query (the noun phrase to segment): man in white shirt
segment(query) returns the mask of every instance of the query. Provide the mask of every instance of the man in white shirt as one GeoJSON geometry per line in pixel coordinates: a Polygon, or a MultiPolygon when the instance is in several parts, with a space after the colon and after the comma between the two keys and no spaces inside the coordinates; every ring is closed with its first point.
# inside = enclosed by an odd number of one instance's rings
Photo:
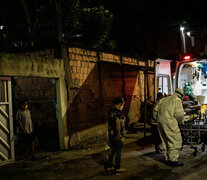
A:
{"type": "Polygon", "coordinates": [[[35,150],[35,141],[34,128],[33,123],[31,117],[30,111],[28,109],[28,104],[27,100],[23,100],[21,103],[21,109],[19,109],[16,115],[17,125],[17,133],[20,138],[20,140],[25,147],[25,151],[28,146],[30,148],[31,154],[33,158],[36,158],[34,154],[35,150]]]}

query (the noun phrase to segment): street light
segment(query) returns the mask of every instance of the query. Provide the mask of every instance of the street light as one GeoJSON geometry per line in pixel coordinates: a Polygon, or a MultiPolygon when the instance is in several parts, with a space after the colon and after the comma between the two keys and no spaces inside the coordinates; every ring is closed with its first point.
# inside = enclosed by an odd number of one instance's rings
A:
{"type": "Polygon", "coordinates": [[[191,36],[191,32],[189,31],[186,33],[190,39],[191,36]]]}
{"type": "Polygon", "coordinates": [[[186,47],[185,36],[184,32],[185,28],[186,27],[180,26],[181,35],[181,39],[183,50],[184,55],[186,52],[186,47]]]}
{"type": "Polygon", "coordinates": [[[180,29],[182,31],[184,31],[185,28],[181,26],[180,29]]]}

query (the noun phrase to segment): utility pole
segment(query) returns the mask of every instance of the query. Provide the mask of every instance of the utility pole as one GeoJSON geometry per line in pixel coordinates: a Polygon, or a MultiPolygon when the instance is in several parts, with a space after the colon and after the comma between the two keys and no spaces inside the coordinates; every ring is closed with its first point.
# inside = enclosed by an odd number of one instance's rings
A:
{"type": "Polygon", "coordinates": [[[64,63],[65,77],[67,85],[68,103],[68,108],[71,102],[74,97],[72,97],[73,92],[72,94],[70,91],[72,83],[71,71],[70,70],[68,50],[67,45],[65,45],[63,41],[63,38],[62,33],[63,35],[62,28],[62,16],[61,12],[62,0],[55,0],[56,12],[57,31],[57,40],[58,38],[56,53],[57,51],[57,56],[59,56],[59,58],[63,58],[64,63]]]}
{"type": "MultiPolygon", "coordinates": [[[[68,52],[68,48],[66,44],[65,43],[64,45],[62,33],[63,35],[62,28],[62,16],[61,12],[62,0],[55,0],[56,15],[57,29],[57,39],[56,54],[58,57],[59,58],[63,58],[64,69],[65,73],[65,80],[67,92],[67,112],[73,99],[75,96],[74,92],[71,90],[72,84],[71,69],[69,64],[70,64],[68,52]]],[[[64,123],[65,125],[62,130],[64,132],[61,132],[63,135],[65,143],[63,144],[69,144],[68,140],[71,133],[69,129],[70,129],[75,126],[71,123],[71,128],[68,127],[68,118],[69,118],[67,113],[66,113],[67,118],[67,121],[64,123]]],[[[64,149],[65,148],[67,148],[69,146],[65,145],[64,149]]]]}

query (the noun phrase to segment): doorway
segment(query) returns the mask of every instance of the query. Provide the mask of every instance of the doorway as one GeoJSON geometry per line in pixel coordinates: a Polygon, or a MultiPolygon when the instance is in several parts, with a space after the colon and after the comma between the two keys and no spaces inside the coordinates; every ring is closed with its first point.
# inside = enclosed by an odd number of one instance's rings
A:
{"type": "Polygon", "coordinates": [[[57,104],[56,91],[56,84],[57,80],[54,78],[32,77],[22,77],[16,76],[12,78],[12,92],[14,121],[14,131],[17,125],[16,120],[16,114],[20,107],[20,103],[23,99],[27,100],[29,105],[28,109],[30,110],[32,119],[34,126],[36,137],[37,151],[55,151],[59,149],[59,142],[58,125],[56,105],[57,104]]]}

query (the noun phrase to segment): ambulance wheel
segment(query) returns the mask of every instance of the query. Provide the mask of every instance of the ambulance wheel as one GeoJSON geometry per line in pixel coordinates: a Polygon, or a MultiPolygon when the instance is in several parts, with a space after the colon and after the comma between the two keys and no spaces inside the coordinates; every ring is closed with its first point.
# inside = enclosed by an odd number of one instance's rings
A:
{"type": "Polygon", "coordinates": [[[194,147],[193,150],[193,156],[196,157],[198,152],[197,149],[197,147],[194,147]]]}

